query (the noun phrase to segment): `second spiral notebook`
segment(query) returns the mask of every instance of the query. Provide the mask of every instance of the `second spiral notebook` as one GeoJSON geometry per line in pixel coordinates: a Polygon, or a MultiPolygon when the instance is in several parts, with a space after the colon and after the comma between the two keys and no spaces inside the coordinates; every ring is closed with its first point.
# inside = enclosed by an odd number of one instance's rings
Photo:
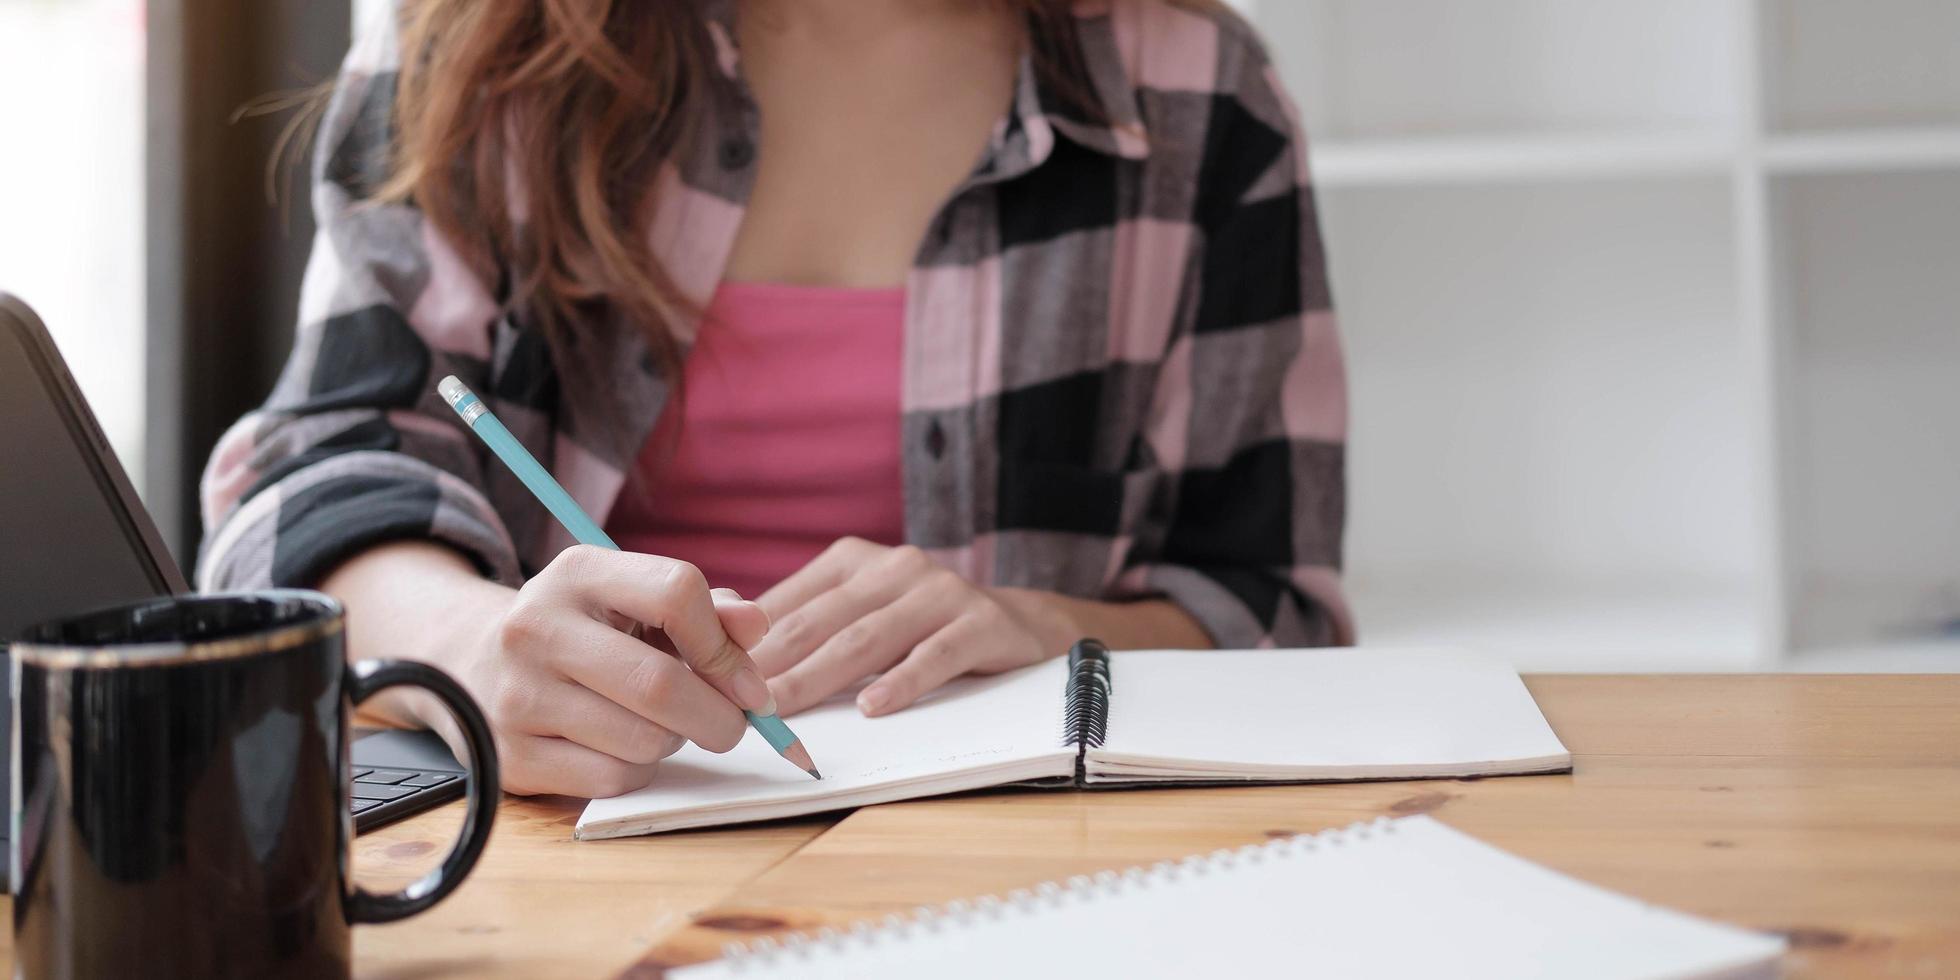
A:
{"type": "Polygon", "coordinates": [[[1569,771],[1571,759],[1513,669],[1463,650],[1332,649],[1245,651],[1133,651],[1110,655],[1086,643],[1069,656],[997,676],[963,678],[894,715],[866,719],[855,709],[852,692],[795,717],[797,731],[823,752],[824,780],[793,779],[767,749],[747,741],[723,756],[688,746],[660,766],[653,784],[632,794],[592,801],[578,821],[576,836],[587,840],[761,820],[1014,784],[1094,788],[1165,784],[1229,784],[1507,775],[1569,771]]]}

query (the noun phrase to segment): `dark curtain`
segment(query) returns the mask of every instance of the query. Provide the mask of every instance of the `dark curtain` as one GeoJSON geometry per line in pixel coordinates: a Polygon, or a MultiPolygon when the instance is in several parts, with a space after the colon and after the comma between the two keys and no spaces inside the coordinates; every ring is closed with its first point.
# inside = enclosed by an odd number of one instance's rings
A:
{"type": "Polygon", "coordinates": [[[196,489],[201,467],[222,430],[267,394],[290,344],[301,276],[313,231],[303,153],[270,173],[273,201],[267,186],[277,139],[295,110],[241,116],[241,110],[330,81],[349,42],[350,14],[348,0],[150,0],[148,11],[146,210],[147,409],[145,498],[168,544],[188,573],[194,562],[201,530],[196,489]]]}

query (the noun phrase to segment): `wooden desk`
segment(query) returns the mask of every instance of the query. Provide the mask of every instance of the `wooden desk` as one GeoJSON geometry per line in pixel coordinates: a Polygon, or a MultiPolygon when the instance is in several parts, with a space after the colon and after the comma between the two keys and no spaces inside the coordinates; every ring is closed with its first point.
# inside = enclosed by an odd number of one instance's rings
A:
{"type": "Polygon", "coordinates": [[[875,807],[857,812],[694,919],[643,958],[642,971],[714,957],[726,941],[871,917],[937,902],[1377,817],[1424,812],[1506,849],[1603,886],[1698,914],[1787,934],[1793,945],[1785,966],[1791,976],[1960,976],[1960,677],[1708,676],[1544,677],[1527,682],[1576,762],[1572,776],[1230,789],[992,794],[875,807]]]}
{"type": "MultiPolygon", "coordinates": [[[[687,923],[689,913],[711,905],[824,831],[834,817],[617,841],[573,842],[571,834],[583,800],[505,798],[486,852],[463,886],[431,910],[401,922],[355,928],[356,977],[403,980],[444,977],[495,978],[602,977],[620,973],[661,936],[687,923]]],[[[465,806],[460,801],[358,837],[355,848],[356,877],[371,890],[400,888],[439,862],[458,832],[465,806]]],[[[13,975],[12,928],[0,928],[0,977],[13,975]]],[[[12,899],[0,895],[0,915],[11,924],[12,899]]]]}
{"type": "MultiPolygon", "coordinates": [[[[657,976],[664,966],[713,957],[727,941],[908,910],[915,906],[1392,814],[1424,812],[1529,858],[1643,899],[1791,936],[1788,972],[1796,976],[1960,976],[1960,677],[1668,676],[1545,676],[1527,681],[1577,763],[1572,776],[1205,790],[997,793],[867,808],[834,823],[823,819],[613,841],[571,842],[578,804],[561,800],[507,800],[490,847],[473,877],[445,903],[414,920],[356,930],[357,974],[370,977],[505,976],[657,976]]],[[[376,887],[398,885],[439,857],[460,818],[460,804],[364,836],[356,844],[359,876],[376,887]]]]}
{"type": "MultiPolygon", "coordinates": [[[[501,807],[491,843],[473,873],[458,890],[427,913],[396,923],[355,928],[356,976],[367,978],[490,978],[605,977],[625,969],[656,940],[689,922],[689,915],[716,903],[822,833],[835,817],[644,838],[583,842],[571,839],[583,800],[507,798],[501,807]]],[[[379,829],[357,839],[355,863],[359,880],[370,889],[402,887],[438,862],[461,827],[462,802],[379,829]]]]}

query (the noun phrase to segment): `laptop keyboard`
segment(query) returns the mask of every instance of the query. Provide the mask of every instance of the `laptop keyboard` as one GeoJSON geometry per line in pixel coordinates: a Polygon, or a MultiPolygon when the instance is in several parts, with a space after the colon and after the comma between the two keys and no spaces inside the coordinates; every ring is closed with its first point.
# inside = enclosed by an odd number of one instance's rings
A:
{"type": "Polygon", "coordinates": [[[355,768],[352,773],[351,812],[358,815],[392,801],[400,800],[424,791],[434,790],[463,778],[455,773],[401,768],[355,768]]]}
{"type": "Polygon", "coordinates": [[[360,834],[465,795],[470,776],[455,760],[439,736],[427,731],[389,730],[358,732],[349,750],[350,808],[355,831],[360,834]]]}

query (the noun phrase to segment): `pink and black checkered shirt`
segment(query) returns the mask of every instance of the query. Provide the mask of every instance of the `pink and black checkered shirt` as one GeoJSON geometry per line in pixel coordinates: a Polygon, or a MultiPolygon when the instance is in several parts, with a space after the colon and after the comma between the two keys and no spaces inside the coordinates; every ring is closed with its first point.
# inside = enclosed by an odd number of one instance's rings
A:
{"type": "MultiPolygon", "coordinates": [[[[1101,0],[1076,5],[1077,42],[1104,119],[1090,121],[1023,59],[1012,103],[981,162],[931,222],[906,285],[901,425],[906,538],[970,580],[1102,599],[1166,596],[1194,615],[1221,647],[1345,643],[1354,635],[1338,578],[1345,505],[1346,386],[1301,132],[1257,36],[1230,13],[1189,11],[1154,0],[1101,0]]],[[[224,436],[205,473],[202,588],[313,584],[342,560],[386,540],[433,539],[457,548],[495,579],[517,585],[571,541],[511,475],[489,458],[434,392],[434,380],[452,372],[469,383],[593,516],[604,521],[670,392],[632,324],[593,332],[570,352],[550,350],[411,206],[367,202],[386,159],[398,47],[392,18],[383,17],[356,41],[323,124],[313,195],[319,229],[305,283],[294,351],[272,395],[224,436]]],[[[757,111],[739,74],[729,1],[705,4],[704,24],[722,55],[706,135],[664,164],[652,234],[659,260],[703,304],[719,282],[755,175],[757,111]]],[[[671,325],[685,345],[696,325],[671,325]]]]}

